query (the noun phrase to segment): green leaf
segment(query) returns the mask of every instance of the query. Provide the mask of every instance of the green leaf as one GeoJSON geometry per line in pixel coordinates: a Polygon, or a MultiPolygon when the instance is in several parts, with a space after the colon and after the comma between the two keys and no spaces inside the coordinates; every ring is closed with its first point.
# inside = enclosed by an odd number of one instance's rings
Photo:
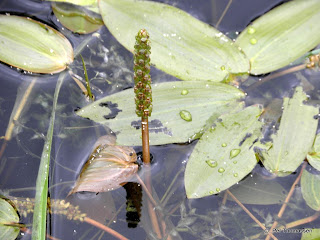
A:
{"type": "Polygon", "coordinates": [[[96,5],[98,0],[45,0],[47,1],[62,2],[70,3],[71,4],[83,6],[96,5]]]}
{"type": "Polygon", "coordinates": [[[61,24],[73,32],[81,34],[85,34],[93,32],[99,29],[103,24],[101,16],[90,11],[86,8],[64,3],[52,3],[52,8],[55,15],[61,24]]]}
{"type": "Polygon", "coordinates": [[[239,112],[227,114],[220,117],[221,121],[219,120],[215,122],[215,127],[208,130],[204,133],[195,147],[186,166],[185,177],[185,187],[188,198],[198,198],[218,193],[230,187],[238,182],[251,172],[257,162],[253,148],[253,142],[261,135],[260,130],[262,123],[258,121],[261,111],[260,106],[256,105],[246,108],[239,112]]]}
{"type": "Polygon", "coordinates": [[[313,143],[314,135],[315,137],[318,121],[313,117],[318,114],[318,108],[311,106],[305,105],[304,102],[307,98],[301,87],[297,87],[292,98],[284,98],[283,106],[284,110],[282,116],[279,128],[276,134],[272,137],[273,141],[271,148],[258,152],[261,158],[265,167],[270,171],[280,176],[285,176],[295,171],[305,158],[313,143]]]}
{"type": "Polygon", "coordinates": [[[63,73],[61,73],[57,82],[55,91],[54,95],[52,111],[49,125],[41,157],[36,183],[36,187],[35,204],[33,217],[32,240],[42,240],[46,238],[46,224],[47,208],[48,186],[49,169],[51,152],[53,134],[55,118],[56,111],[58,98],[61,87],[64,79],[66,75],[66,72],[63,73]]]}
{"type": "Polygon", "coordinates": [[[250,73],[255,74],[261,74],[271,72],[287,65],[300,57],[307,52],[311,50],[320,43],[320,24],[316,24],[320,22],[320,0],[310,0],[306,1],[300,0],[295,0],[286,3],[272,10],[255,21],[240,34],[236,42],[250,59],[251,67],[250,73]]]}
{"type": "Polygon", "coordinates": [[[0,15],[0,61],[4,62],[8,64],[22,69],[28,71],[39,73],[56,73],[64,70],[73,60],[73,50],[71,44],[64,36],[54,29],[46,25],[28,18],[16,16],[0,15]]]}
{"type": "Polygon", "coordinates": [[[15,224],[19,223],[19,216],[18,216],[16,211],[6,200],[2,199],[0,199],[0,239],[11,240],[12,240],[16,239],[20,231],[19,227],[15,227],[4,225],[7,224],[15,224]]]}
{"type": "Polygon", "coordinates": [[[316,137],[311,150],[308,154],[307,157],[308,162],[316,169],[319,171],[320,171],[320,135],[319,133],[316,137]]]}
{"type": "MultiPolygon", "coordinates": [[[[150,145],[157,145],[173,143],[183,143],[198,137],[204,127],[222,114],[228,112],[242,104],[237,101],[244,96],[243,92],[234,87],[225,84],[208,82],[188,81],[179,81],[156,84],[152,84],[153,98],[153,110],[152,115],[149,119],[150,145]],[[185,118],[189,112],[192,119],[188,119],[184,120],[181,115],[185,118]]],[[[124,145],[137,146],[141,146],[141,123],[135,112],[134,89],[127,89],[127,90],[105,97],[83,108],[76,112],[79,116],[90,119],[96,122],[109,126],[117,135],[117,144],[124,145]]]]}
{"type": "Polygon", "coordinates": [[[311,174],[306,170],[304,170],[301,179],[301,189],[303,197],[309,207],[319,212],[320,208],[320,175],[311,174]]]}
{"type": "Polygon", "coordinates": [[[210,26],[200,21],[181,10],[165,4],[148,1],[122,0],[99,0],[100,11],[104,21],[109,30],[121,44],[131,51],[133,51],[135,41],[134,37],[139,30],[143,28],[149,32],[151,44],[151,62],[158,68],[183,80],[202,80],[221,81],[230,73],[241,73],[248,72],[249,68],[249,61],[233,42],[222,33],[210,26]]]}
{"type": "Polygon", "coordinates": [[[313,229],[308,228],[304,229],[304,230],[302,234],[301,240],[320,240],[320,231],[319,227],[318,229],[313,229]]]}
{"type": "MultiPolygon", "coordinates": [[[[282,203],[286,197],[286,191],[278,182],[274,181],[266,180],[259,175],[255,174],[249,176],[244,180],[239,183],[239,185],[236,185],[229,190],[241,203],[246,204],[266,205],[282,203]]],[[[233,200],[229,195],[227,200],[233,200]]]]}

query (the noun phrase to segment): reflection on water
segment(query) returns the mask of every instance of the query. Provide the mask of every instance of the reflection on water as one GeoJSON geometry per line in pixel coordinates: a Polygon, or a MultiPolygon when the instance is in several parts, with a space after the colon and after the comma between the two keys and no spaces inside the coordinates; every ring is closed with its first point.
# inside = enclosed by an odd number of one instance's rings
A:
{"type": "MultiPolygon", "coordinates": [[[[172,239],[243,239],[262,232],[241,208],[234,201],[229,201],[222,207],[224,193],[195,200],[187,200],[184,188],[184,168],[196,142],[188,144],[174,144],[150,147],[154,159],[152,165],[152,179],[154,186],[155,201],[161,204],[155,208],[161,209],[167,229],[172,232],[172,239]]],[[[34,189],[38,171],[39,162],[50,116],[54,89],[58,75],[25,75],[23,72],[1,63],[0,68],[0,99],[1,134],[4,135],[16,100],[20,98],[31,81],[36,78],[36,83],[20,118],[16,120],[12,138],[8,143],[0,163],[0,188],[4,194],[24,198],[33,198],[35,194],[34,189]]],[[[63,85],[59,99],[54,134],[54,142],[49,183],[50,199],[65,199],[72,187],[89,155],[94,143],[101,135],[110,134],[111,130],[88,120],[77,117],[73,111],[88,104],[73,80],[69,76],[63,85]]],[[[81,36],[71,33],[62,27],[53,14],[49,2],[30,0],[5,0],[0,3],[0,12],[31,16],[54,27],[66,35],[75,47],[88,37],[92,38],[82,52],[86,63],[94,94],[97,99],[133,86],[133,71],[132,54],[123,48],[104,27],[94,36],[81,36]]],[[[152,229],[151,221],[147,214],[146,193],[142,193],[142,205],[140,199],[131,197],[136,194],[141,198],[139,187],[131,184],[111,192],[95,194],[80,193],[70,196],[65,200],[79,206],[81,211],[91,218],[108,226],[130,239],[156,239],[152,229]]],[[[235,36],[251,21],[282,1],[278,0],[263,0],[257,1],[245,0],[232,2],[222,21],[218,21],[229,1],[206,0],[192,1],[161,0],[164,2],[178,7],[213,26],[219,22],[219,29],[230,36],[235,36]]],[[[304,70],[297,73],[290,74],[269,81],[255,88],[249,87],[266,76],[251,77],[241,86],[248,94],[245,102],[249,105],[259,103],[265,106],[272,105],[271,110],[265,113],[265,120],[271,124],[264,132],[273,131],[271,126],[278,124],[281,98],[288,95],[292,88],[302,83],[310,89],[308,93],[312,101],[319,103],[319,74],[312,70],[304,70]]],[[[70,220],[63,214],[52,214],[48,219],[48,234],[60,239],[117,239],[88,224],[70,220]]],[[[252,174],[233,188],[240,193],[251,194],[240,188],[246,182],[252,182],[252,191],[257,191],[254,187],[258,182],[261,189],[270,184],[279,191],[278,198],[283,199],[296,177],[295,173],[283,179],[272,179],[262,166],[257,165],[252,174]]],[[[291,202],[291,207],[284,216],[283,224],[314,214],[301,197],[301,190],[297,188],[291,202]]],[[[269,226],[280,207],[279,200],[271,199],[269,205],[257,205],[258,200],[246,205],[259,219],[263,223],[269,226]]],[[[176,79],[152,67],[151,73],[153,82],[171,81],[176,79]]],[[[76,75],[83,76],[81,60],[77,58],[70,68],[76,75]]],[[[280,234],[278,239],[300,239],[298,234],[280,234]]],[[[30,225],[33,217],[29,214],[21,216],[20,222],[30,225]]],[[[20,234],[19,239],[31,239],[29,234],[20,234]]],[[[303,227],[312,227],[319,225],[317,221],[303,227]]],[[[235,151],[231,154],[235,156],[240,153],[235,151]]],[[[241,201],[247,201],[244,195],[241,201]]],[[[138,153],[142,148],[136,147],[138,153]]]]}

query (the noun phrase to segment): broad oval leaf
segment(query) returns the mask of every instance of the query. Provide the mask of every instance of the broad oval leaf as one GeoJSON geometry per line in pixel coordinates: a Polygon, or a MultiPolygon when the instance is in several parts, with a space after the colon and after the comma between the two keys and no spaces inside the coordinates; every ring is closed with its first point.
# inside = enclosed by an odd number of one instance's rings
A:
{"type": "Polygon", "coordinates": [[[311,166],[312,166],[319,171],[320,171],[320,135],[319,133],[316,137],[311,150],[308,154],[307,157],[307,159],[311,166]]]}
{"type": "MultiPolygon", "coordinates": [[[[152,84],[153,98],[153,111],[149,121],[150,145],[157,145],[173,143],[183,143],[196,138],[202,133],[204,128],[222,114],[240,106],[239,99],[244,98],[244,93],[236,88],[225,84],[209,82],[189,81],[178,81],[156,84],[152,84]]],[[[128,89],[123,91],[103,98],[77,111],[78,115],[109,126],[117,135],[117,144],[133,146],[141,146],[141,121],[136,115],[135,110],[134,93],[133,89],[128,89]]]]}
{"type": "Polygon", "coordinates": [[[15,227],[4,225],[6,224],[10,224],[19,223],[19,216],[18,216],[16,211],[6,200],[2,199],[0,199],[0,239],[12,240],[16,239],[20,231],[19,227],[15,227]]]}
{"type": "Polygon", "coordinates": [[[236,42],[245,53],[250,60],[251,67],[250,72],[253,74],[261,74],[271,72],[287,65],[300,57],[304,54],[320,44],[320,24],[316,24],[320,22],[320,0],[310,0],[306,1],[300,0],[296,0],[283,4],[260,17],[245,29],[237,38],[236,42]]]}
{"type": "Polygon", "coordinates": [[[83,191],[94,192],[107,192],[119,188],[123,184],[130,180],[130,178],[138,171],[138,165],[135,163],[137,159],[136,153],[131,147],[119,146],[115,146],[115,136],[103,136],[98,139],[93,148],[94,149],[88,160],[84,166],[79,177],[76,182],[75,186],[69,194],[69,195],[74,193],[83,191]]]}
{"type": "Polygon", "coordinates": [[[83,6],[96,5],[98,0],[45,0],[47,1],[62,2],[70,3],[71,4],[83,6]]]}
{"type": "Polygon", "coordinates": [[[73,60],[73,50],[71,44],[64,36],[54,29],[42,23],[33,20],[29,18],[7,15],[0,15],[0,61],[4,62],[10,65],[29,71],[39,73],[56,73],[64,70],[73,60]]]}
{"type": "Polygon", "coordinates": [[[303,197],[309,207],[319,212],[320,208],[320,175],[317,175],[309,173],[308,171],[304,169],[301,179],[301,189],[303,197]]]}
{"type": "Polygon", "coordinates": [[[211,128],[203,134],[193,151],[187,164],[185,174],[185,187],[188,198],[199,198],[218,193],[230,187],[238,182],[251,172],[257,162],[253,148],[253,143],[261,134],[260,130],[262,125],[258,120],[261,113],[261,108],[257,105],[246,108],[239,112],[223,115],[219,120],[215,122],[215,126],[211,128]]]}
{"type": "Polygon", "coordinates": [[[276,134],[272,137],[273,141],[271,149],[259,151],[259,154],[265,167],[270,171],[280,176],[285,176],[295,171],[306,157],[308,152],[312,145],[316,132],[318,122],[314,117],[320,111],[316,107],[305,105],[304,102],[307,98],[301,87],[297,87],[292,98],[284,98],[283,108],[284,108],[279,128],[276,134]]]}
{"type": "Polygon", "coordinates": [[[165,4],[148,1],[120,0],[99,0],[100,11],[105,24],[118,41],[129,50],[133,51],[135,41],[134,37],[139,30],[143,28],[149,32],[151,44],[151,62],[158,68],[183,80],[202,80],[221,81],[230,73],[241,73],[248,72],[249,68],[249,61],[233,42],[221,32],[200,21],[181,10],[165,4]]]}
{"type": "Polygon", "coordinates": [[[52,8],[55,15],[61,24],[73,32],[81,34],[85,34],[93,32],[99,29],[103,24],[101,16],[88,10],[87,8],[65,3],[52,3],[52,8]]]}
{"type": "MultiPolygon", "coordinates": [[[[241,203],[246,204],[264,205],[279,204],[285,200],[286,196],[286,191],[278,182],[264,179],[262,176],[255,174],[249,176],[238,184],[233,186],[230,191],[241,203]]],[[[232,199],[229,195],[227,199],[233,201],[233,197],[232,199]]]]}
{"type": "Polygon", "coordinates": [[[320,238],[320,230],[319,228],[315,229],[316,228],[311,229],[309,228],[305,228],[303,232],[302,233],[301,240],[319,240],[320,238]]]}

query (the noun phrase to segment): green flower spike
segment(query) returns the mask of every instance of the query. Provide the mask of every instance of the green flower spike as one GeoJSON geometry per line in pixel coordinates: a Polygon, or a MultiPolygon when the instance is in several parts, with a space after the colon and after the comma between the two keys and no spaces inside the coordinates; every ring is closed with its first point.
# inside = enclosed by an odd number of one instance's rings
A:
{"type": "Polygon", "coordinates": [[[135,84],[134,91],[136,95],[135,99],[136,107],[136,114],[140,117],[146,118],[151,115],[152,109],[152,92],[151,88],[150,65],[150,52],[151,46],[150,48],[149,34],[145,29],[141,29],[138,33],[136,37],[136,42],[134,48],[134,78],[135,84]]]}

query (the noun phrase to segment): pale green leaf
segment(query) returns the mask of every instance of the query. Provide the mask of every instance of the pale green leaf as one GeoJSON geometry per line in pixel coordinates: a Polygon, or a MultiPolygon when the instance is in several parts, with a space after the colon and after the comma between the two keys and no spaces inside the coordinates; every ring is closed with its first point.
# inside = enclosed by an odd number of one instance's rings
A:
{"type": "Polygon", "coordinates": [[[320,135],[319,133],[316,137],[311,150],[308,154],[307,157],[307,159],[310,164],[311,165],[319,171],[320,171],[320,135]]]}
{"type": "Polygon", "coordinates": [[[302,234],[301,240],[320,240],[320,230],[319,228],[315,229],[306,228],[306,230],[305,228],[302,234]]]}
{"type": "Polygon", "coordinates": [[[45,0],[47,1],[62,2],[70,3],[71,4],[83,6],[96,5],[98,0],[45,0]]]}
{"type": "MultiPolygon", "coordinates": [[[[244,180],[230,189],[230,191],[241,203],[246,204],[266,205],[275,204],[280,204],[285,200],[286,196],[286,191],[278,182],[270,180],[265,179],[259,175],[255,174],[249,176],[244,180]]],[[[233,200],[229,195],[227,200],[233,200]]]]}
{"type": "Polygon", "coordinates": [[[73,60],[73,49],[69,41],[64,36],[54,29],[44,24],[24,17],[5,15],[0,15],[0,61],[4,62],[8,64],[28,71],[40,73],[56,73],[64,70],[73,60]]]}
{"type": "Polygon", "coordinates": [[[294,0],[281,5],[259,18],[246,28],[239,36],[236,42],[250,59],[251,67],[250,73],[255,74],[261,74],[271,72],[287,65],[300,57],[304,54],[320,44],[320,24],[316,24],[320,22],[320,0],[294,0]]]}
{"type": "Polygon", "coordinates": [[[93,32],[99,29],[103,24],[101,16],[88,10],[87,8],[64,3],[52,3],[52,8],[55,15],[61,24],[73,32],[81,34],[85,34],[93,32]]]}
{"type": "Polygon", "coordinates": [[[186,167],[185,176],[185,187],[188,198],[198,198],[218,193],[230,187],[238,182],[251,172],[257,162],[253,148],[253,142],[260,136],[262,123],[258,121],[261,111],[260,106],[257,105],[248,107],[241,111],[221,116],[219,120],[215,122],[215,127],[208,130],[204,133],[195,147],[190,157],[186,167]]]}
{"type": "MultiPolygon", "coordinates": [[[[203,131],[204,126],[214,120],[222,114],[228,112],[242,104],[237,101],[245,96],[243,92],[234,87],[225,84],[208,82],[190,81],[179,81],[175,82],[169,82],[152,85],[153,109],[151,117],[149,119],[150,145],[157,145],[173,143],[182,143],[198,137],[199,132],[203,131]],[[191,114],[192,120],[188,121],[181,118],[180,114],[187,113],[183,111],[187,111],[191,114]]],[[[117,136],[117,144],[134,146],[141,145],[141,119],[137,117],[135,112],[134,89],[127,89],[127,90],[105,97],[77,111],[78,115],[109,126],[117,136]]]]}
{"type": "Polygon", "coordinates": [[[284,108],[279,128],[276,134],[272,136],[273,142],[271,147],[267,150],[263,150],[259,153],[264,165],[269,171],[281,176],[285,176],[295,171],[306,157],[308,152],[312,145],[316,132],[318,121],[313,117],[318,114],[318,108],[304,104],[304,102],[307,98],[301,87],[297,87],[292,98],[284,98],[283,108],[284,108]]]}
{"type": "Polygon", "coordinates": [[[99,3],[100,11],[105,24],[118,41],[129,50],[133,52],[135,41],[134,37],[140,29],[144,28],[150,33],[151,49],[151,62],[158,68],[183,80],[202,80],[221,81],[230,73],[241,73],[248,72],[249,68],[249,61],[233,42],[222,33],[210,26],[200,21],[181,10],[165,4],[148,1],[120,0],[101,0],[99,3]]]}
{"type": "Polygon", "coordinates": [[[304,170],[301,179],[301,189],[303,197],[309,207],[319,212],[320,208],[320,175],[311,174],[306,170],[304,170]]]}
{"type": "Polygon", "coordinates": [[[5,200],[4,199],[0,199],[0,239],[11,240],[12,240],[16,239],[20,231],[21,230],[17,227],[7,226],[4,224],[15,224],[19,223],[19,217],[15,209],[5,200]]]}

